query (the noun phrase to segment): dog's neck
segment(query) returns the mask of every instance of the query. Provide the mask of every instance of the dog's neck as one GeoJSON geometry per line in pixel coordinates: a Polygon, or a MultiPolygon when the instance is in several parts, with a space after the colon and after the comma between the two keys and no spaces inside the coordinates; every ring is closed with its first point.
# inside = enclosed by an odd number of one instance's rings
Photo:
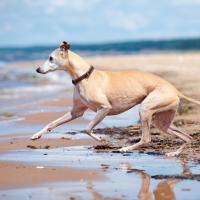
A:
{"type": "Polygon", "coordinates": [[[85,60],[73,52],[72,51],[68,51],[68,58],[69,62],[67,67],[67,71],[68,71],[72,78],[72,79],[76,79],[85,73],[90,69],[90,66],[87,62],[83,61],[85,60]]]}

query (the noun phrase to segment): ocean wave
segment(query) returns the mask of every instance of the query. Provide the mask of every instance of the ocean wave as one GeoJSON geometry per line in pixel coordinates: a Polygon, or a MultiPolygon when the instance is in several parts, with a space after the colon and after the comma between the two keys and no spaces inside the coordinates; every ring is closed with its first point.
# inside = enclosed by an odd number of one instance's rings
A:
{"type": "Polygon", "coordinates": [[[0,68],[6,65],[6,62],[2,61],[0,61],[0,68]]]}
{"type": "Polygon", "coordinates": [[[49,73],[45,75],[40,74],[36,73],[34,68],[32,67],[25,67],[25,65],[22,69],[18,63],[11,65],[7,64],[1,68],[0,75],[0,89],[5,89],[8,91],[15,91],[13,90],[19,91],[17,90],[24,91],[28,91],[26,92],[32,91],[39,92],[43,90],[56,90],[60,88],[64,87],[68,89],[72,87],[71,79],[68,74],[63,72],[59,71],[53,73],[49,73]]]}
{"type": "Polygon", "coordinates": [[[26,93],[32,92],[36,92],[40,93],[41,91],[41,93],[45,91],[47,92],[50,91],[58,91],[66,89],[66,87],[62,85],[57,85],[47,84],[49,85],[31,86],[25,86],[10,88],[1,89],[1,98],[4,97],[8,96],[9,97],[10,95],[17,96],[17,95],[22,96],[24,91],[24,95],[26,93]]]}
{"type": "Polygon", "coordinates": [[[24,117],[17,117],[19,118],[6,119],[0,120],[0,124],[5,123],[9,123],[14,122],[23,121],[24,119],[24,117]]]}
{"type": "Polygon", "coordinates": [[[72,87],[71,80],[70,76],[67,74],[63,72],[57,72],[55,73],[51,73],[47,74],[46,78],[50,81],[53,82],[58,83],[62,83],[66,85],[64,86],[72,87]]]}

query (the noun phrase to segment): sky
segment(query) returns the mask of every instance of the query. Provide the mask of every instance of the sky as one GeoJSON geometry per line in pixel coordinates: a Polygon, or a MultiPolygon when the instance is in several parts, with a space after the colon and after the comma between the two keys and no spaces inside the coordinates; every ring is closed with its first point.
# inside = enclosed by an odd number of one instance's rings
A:
{"type": "Polygon", "coordinates": [[[154,39],[168,39],[175,38],[200,37],[200,0],[0,0],[0,47],[13,46],[49,45],[59,44],[61,41],[65,40],[71,43],[81,43],[86,44],[112,42],[133,40],[154,39]]]}

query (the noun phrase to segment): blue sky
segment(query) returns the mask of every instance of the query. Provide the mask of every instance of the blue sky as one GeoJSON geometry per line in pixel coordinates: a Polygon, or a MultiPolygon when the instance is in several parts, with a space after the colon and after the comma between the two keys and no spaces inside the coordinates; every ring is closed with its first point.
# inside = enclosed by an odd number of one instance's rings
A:
{"type": "Polygon", "coordinates": [[[111,0],[37,0],[0,0],[0,46],[15,46],[44,45],[57,44],[64,40],[73,43],[97,43],[115,41],[120,41],[144,39],[159,39],[168,38],[191,37],[196,37],[200,36],[200,0],[111,0]]]}

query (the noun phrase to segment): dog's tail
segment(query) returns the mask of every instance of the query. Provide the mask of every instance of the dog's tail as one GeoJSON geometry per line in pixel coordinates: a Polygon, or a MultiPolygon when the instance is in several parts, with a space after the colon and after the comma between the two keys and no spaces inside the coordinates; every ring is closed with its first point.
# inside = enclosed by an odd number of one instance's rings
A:
{"type": "Polygon", "coordinates": [[[180,92],[178,90],[178,95],[179,97],[187,100],[193,103],[200,105],[200,101],[194,99],[187,96],[186,96],[180,92]]]}

